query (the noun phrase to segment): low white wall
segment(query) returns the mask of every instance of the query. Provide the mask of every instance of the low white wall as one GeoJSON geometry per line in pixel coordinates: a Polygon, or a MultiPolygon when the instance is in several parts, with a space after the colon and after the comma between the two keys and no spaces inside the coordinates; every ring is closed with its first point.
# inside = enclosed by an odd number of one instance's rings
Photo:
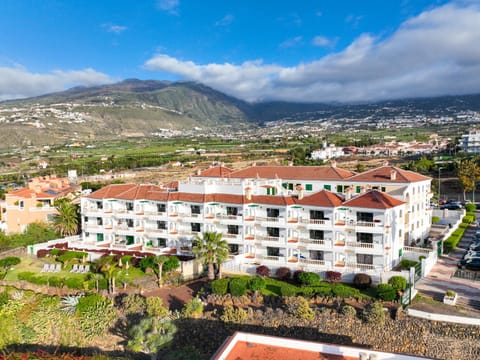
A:
{"type": "Polygon", "coordinates": [[[407,309],[407,314],[410,316],[417,317],[425,319],[434,321],[447,322],[463,324],[474,325],[480,325],[480,318],[474,318],[455,316],[439,314],[423,312],[418,310],[411,309],[407,309]]]}

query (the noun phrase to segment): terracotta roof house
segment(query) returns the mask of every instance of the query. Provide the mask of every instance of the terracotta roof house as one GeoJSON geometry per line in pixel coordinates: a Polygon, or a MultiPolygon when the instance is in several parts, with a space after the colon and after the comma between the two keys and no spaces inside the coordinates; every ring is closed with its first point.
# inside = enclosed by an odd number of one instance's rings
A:
{"type": "Polygon", "coordinates": [[[2,218],[6,225],[6,234],[23,232],[30,223],[37,222],[48,222],[56,212],[54,205],[55,200],[67,197],[73,198],[78,191],[82,189],[80,186],[70,183],[69,178],[59,178],[54,175],[49,176],[39,177],[31,179],[25,187],[9,192],[5,195],[5,206],[2,218]]]}

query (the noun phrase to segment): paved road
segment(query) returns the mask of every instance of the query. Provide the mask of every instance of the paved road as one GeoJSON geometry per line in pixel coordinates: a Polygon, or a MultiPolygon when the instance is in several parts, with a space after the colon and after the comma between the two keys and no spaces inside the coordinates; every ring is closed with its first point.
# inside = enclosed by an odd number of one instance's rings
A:
{"type": "Polygon", "coordinates": [[[446,290],[455,290],[459,296],[458,303],[459,305],[471,307],[480,310],[480,281],[473,281],[454,277],[457,267],[458,261],[462,258],[471,242],[473,241],[475,231],[480,228],[469,227],[455,250],[446,255],[440,257],[427,277],[418,282],[416,287],[420,292],[428,295],[437,300],[441,300],[446,290]]]}

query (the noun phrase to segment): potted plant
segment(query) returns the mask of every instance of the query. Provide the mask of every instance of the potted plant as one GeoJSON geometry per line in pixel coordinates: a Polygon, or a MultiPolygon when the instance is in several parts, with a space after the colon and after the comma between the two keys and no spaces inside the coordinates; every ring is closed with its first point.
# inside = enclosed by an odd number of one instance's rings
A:
{"type": "Polygon", "coordinates": [[[451,305],[455,305],[457,300],[458,296],[456,292],[452,290],[447,290],[445,293],[443,300],[443,303],[446,304],[451,305]]]}

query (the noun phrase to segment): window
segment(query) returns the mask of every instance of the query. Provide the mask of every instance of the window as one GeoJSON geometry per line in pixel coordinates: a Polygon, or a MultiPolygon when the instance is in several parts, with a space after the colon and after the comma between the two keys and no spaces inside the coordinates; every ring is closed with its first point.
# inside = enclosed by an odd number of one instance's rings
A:
{"type": "Polygon", "coordinates": [[[167,221],[157,221],[157,229],[167,229],[166,222],[167,221]]]}
{"type": "Polygon", "coordinates": [[[266,194],[269,195],[275,195],[276,193],[276,189],[273,187],[267,187],[266,190],[266,194]]]}
{"type": "Polygon", "coordinates": [[[87,223],[88,223],[88,218],[86,215],[84,218],[84,222],[87,223]]]}
{"type": "Polygon", "coordinates": [[[306,184],[305,186],[305,190],[308,191],[312,191],[313,189],[313,188],[312,184],[306,184]]]}
{"type": "Polygon", "coordinates": [[[286,183],[282,183],[282,187],[285,189],[289,188],[288,187],[288,184],[286,183]]]}
{"type": "Polygon", "coordinates": [[[166,212],[166,205],[164,204],[157,204],[157,212],[162,213],[166,212]]]}
{"type": "Polygon", "coordinates": [[[132,211],[134,207],[133,208],[133,203],[131,202],[127,202],[126,205],[126,210],[128,211],[132,211]]]}
{"type": "Polygon", "coordinates": [[[371,233],[358,233],[356,234],[357,242],[364,243],[373,243],[373,234],[371,233]]]}
{"type": "Polygon", "coordinates": [[[134,244],[134,236],[126,236],[126,245],[130,245],[134,244]]]}
{"type": "Polygon", "coordinates": [[[357,212],[357,222],[373,222],[373,213],[361,212],[357,212]]]}
{"type": "Polygon", "coordinates": [[[325,185],[322,187],[326,190],[331,191],[331,185],[325,185]]]}
{"type": "Polygon", "coordinates": [[[100,202],[95,203],[97,204],[97,209],[103,209],[103,204],[104,203],[100,202]]]}
{"type": "Polygon", "coordinates": [[[101,218],[97,218],[97,225],[103,225],[103,219],[101,218]]]}
{"type": "Polygon", "coordinates": [[[267,247],[267,256],[280,256],[280,249],[276,247],[267,247]]]}
{"type": "Polygon", "coordinates": [[[97,236],[97,241],[101,242],[102,240],[103,242],[104,237],[102,233],[98,233],[97,236]]]}
{"type": "Polygon", "coordinates": [[[269,208],[266,209],[267,213],[267,217],[274,218],[280,217],[279,216],[279,209],[269,208]]]}
{"type": "Polygon", "coordinates": [[[194,232],[200,232],[201,230],[201,224],[199,223],[191,223],[191,231],[194,232]]]}
{"type": "Polygon", "coordinates": [[[324,253],[323,251],[315,250],[311,250],[310,249],[309,254],[310,259],[315,260],[324,260],[324,253]]]}
{"type": "Polygon", "coordinates": [[[381,191],[383,192],[386,192],[386,187],[381,187],[381,191]]]}
{"type": "Polygon", "coordinates": [[[191,214],[200,214],[200,206],[198,205],[191,205],[191,214]]]}
{"type": "Polygon", "coordinates": [[[318,219],[322,220],[325,219],[324,211],[314,210],[310,210],[310,219],[318,219]]]}
{"type": "Polygon", "coordinates": [[[128,227],[132,227],[134,226],[134,222],[133,219],[126,219],[126,223],[128,227]]]}
{"type": "Polygon", "coordinates": [[[239,245],[237,244],[229,244],[229,253],[233,255],[238,255],[239,253],[239,245]]]}
{"type": "Polygon", "coordinates": [[[269,227],[266,228],[268,236],[277,237],[279,237],[279,228],[269,227]]]}
{"type": "Polygon", "coordinates": [[[292,183],[288,183],[288,190],[293,190],[294,186],[294,184],[292,183]]]}
{"type": "Polygon", "coordinates": [[[311,239],[320,240],[324,240],[324,231],[320,230],[310,230],[310,237],[311,239]]]}
{"type": "Polygon", "coordinates": [[[239,233],[239,229],[238,225],[227,225],[227,233],[230,234],[238,235],[239,233]]]}
{"type": "Polygon", "coordinates": [[[234,207],[231,207],[227,206],[226,209],[227,215],[232,216],[237,216],[238,214],[238,208],[234,207]]]}
{"type": "Polygon", "coordinates": [[[357,258],[357,263],[362,264],[366,264],[373,265],[373,255],[365,254],[356,254],[357,258]]]}
{"type": "Polygon", "coordinates": [[[166,242],[168,241],[164,238],[157,238],[158,243],[158,247],[166,247],[166,242]]]}

